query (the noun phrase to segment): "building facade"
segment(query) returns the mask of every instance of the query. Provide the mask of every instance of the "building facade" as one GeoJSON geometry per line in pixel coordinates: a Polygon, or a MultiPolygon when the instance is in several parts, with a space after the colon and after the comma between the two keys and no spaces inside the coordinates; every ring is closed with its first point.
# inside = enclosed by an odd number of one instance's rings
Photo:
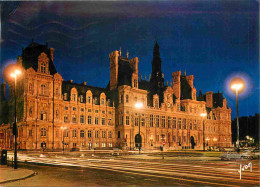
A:
{"type": "MultiPolygon", "coordinates": [[[[165,84],[163,74],[161,70],[161,61],[158,42],[154,45],[152,65],[152,75],[146,80],[139,76],[138,67],[139,57],[129,59],[129,55],[123,57],[120,50],[109,53],[110,67],[110,80],[106,88],[101,88],[87,85],[87,83],[75,83],[71,80],[65,82],[61,75],[56,70],[54,63],[54,49],[45,45],[41,45],[33,42],[22,51],[22,55],[17,58],[17,65],[22,71],[22,76],[17,80],[18,148],[30,150],[45,148],[51,150],[71,149],[106,149],[115,147],[130,150],[140,147],[144,149],[156,149],[163,145],[167,149],[203,149],[203,136],[206,147],[212,146],[223,147],[231,146],[231,109],[227,107],[227,103],[222,93],[207,92],[203,95],[200,91],[197,97],[197,91],[193,84],[194,76],[183,74],[179,71],[172,73],[172,82],[165,84]],[[143,103],[143,108],[136,108],[135,103],[143,103]],[[201,118],[201,113],[207,113],[205,119],[201,118]]],[[[14,146],[11,127],[14,120],[13,104],[14,100],[14,82],[8,82],[10,95],[9,104],[9,124],[1,124],[0,131],[1,135],[0,146],[6,148],[14,146]]]]}

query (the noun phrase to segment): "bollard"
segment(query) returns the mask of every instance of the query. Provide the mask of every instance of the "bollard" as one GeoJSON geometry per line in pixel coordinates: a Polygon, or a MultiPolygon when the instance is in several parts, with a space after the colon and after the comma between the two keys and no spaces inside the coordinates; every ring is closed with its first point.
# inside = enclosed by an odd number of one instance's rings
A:
{"type": "Polygon", "coordinates": [[[12,158],[12,169],[13,167],[13,156],[12,158]]]}

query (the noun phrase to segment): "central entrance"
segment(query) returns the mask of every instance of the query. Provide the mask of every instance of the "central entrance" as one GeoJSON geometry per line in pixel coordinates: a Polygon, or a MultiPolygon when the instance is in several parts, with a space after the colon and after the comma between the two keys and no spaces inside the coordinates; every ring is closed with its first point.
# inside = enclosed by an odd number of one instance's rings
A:
{"type": "Polygon", "coordinates": [[[142,147],[142,138],[140,134],[137,134],[135,137],[135,147],[138,147],[136,148],[141,147],[142,147]]]}

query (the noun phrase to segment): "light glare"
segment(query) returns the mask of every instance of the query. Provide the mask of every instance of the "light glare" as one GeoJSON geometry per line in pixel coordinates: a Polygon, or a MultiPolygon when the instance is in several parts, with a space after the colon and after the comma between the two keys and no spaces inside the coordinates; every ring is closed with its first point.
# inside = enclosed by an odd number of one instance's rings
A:
{"type": "Polygon", "coordinates": [[[231,87],[231,89],[235,90],[239,90],[243,88],[243,84],[233,84],[231,87]]]}
{"type": "Polygon", "coordinates": [[[206,113],[201,113],[200,115],[201,117],[205,117],[206,115],[206,113]]]}
{"type": "Polygon", "coordinates": [[[139,102],[141,103],[136,103],[135,105],[135,109],[136,108],[138,109],[143,108],[143,103],[139,102]]]}

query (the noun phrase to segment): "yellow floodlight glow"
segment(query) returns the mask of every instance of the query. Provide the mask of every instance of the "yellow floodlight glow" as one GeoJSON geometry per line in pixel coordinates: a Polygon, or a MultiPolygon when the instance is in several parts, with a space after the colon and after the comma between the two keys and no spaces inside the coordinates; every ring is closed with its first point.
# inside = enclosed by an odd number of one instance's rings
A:
{"type": "Polygon", "coordinates": [[[202,117],[204,117],[208,114],[204,113],[201,113],[200,116],[202,117]]]}
{"type": "Polygon", "coordinates": [[[143,108],[143,103],[139,102],[135,104],[135,108],[139,109],[143,108]]]}

